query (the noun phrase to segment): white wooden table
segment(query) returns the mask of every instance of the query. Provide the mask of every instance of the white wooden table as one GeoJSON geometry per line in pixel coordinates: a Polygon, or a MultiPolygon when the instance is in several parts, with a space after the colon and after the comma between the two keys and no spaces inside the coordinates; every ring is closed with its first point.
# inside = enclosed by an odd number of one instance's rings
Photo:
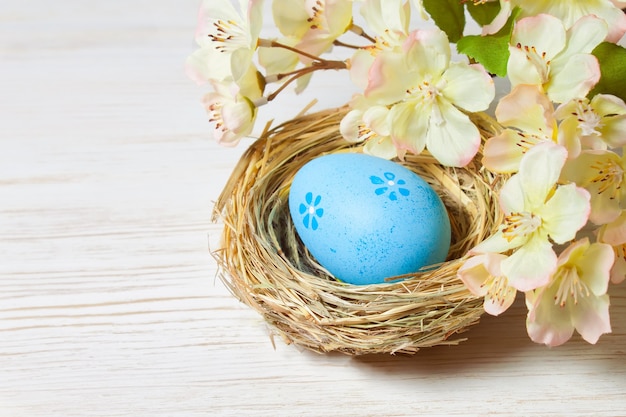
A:
{"type": "MultiPolygon", "coordinates": [[[[611,288],[613,332],[593,347],[576,337],[562,348],[551,349],[531,343],[525,333],[523,300],[498,319],[487,317],[467,334],[470,340],[457,347],[439,347],[421,351],[415,357],[319,355],[277,342],[274,349],[262,318],[233,298],[215,276],[217,268],[207,248],[217,243],[222,225],[209,222],[212,206],[244,146],[233,149],[214,144],[199,100],[203,91],[184,76],[181,63],[191,51],[198,1],[148,0],[89,2],[78,0],[0,0],[0,416],[133,416],[400,416],[507,415],[626,416],[626,285],[611,288]]],[[[289,99],[273,110],[279,118],[296,114],[289,99]]]]}

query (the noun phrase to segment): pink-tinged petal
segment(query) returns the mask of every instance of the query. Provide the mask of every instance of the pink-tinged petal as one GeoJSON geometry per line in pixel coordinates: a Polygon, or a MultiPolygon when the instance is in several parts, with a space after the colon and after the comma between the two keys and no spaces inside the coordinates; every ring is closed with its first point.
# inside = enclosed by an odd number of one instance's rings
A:
{"type": "Polygon", "coordinates": [[[609,244],[613,246],[621,245],[626,244],[626,211],[622,211],[618,217],[612,222],[605,225],[600,228],[598,235],[598,241],[609,244]]]}
{"type": "Polygon", "coordinates": [[[484,254],[471,257],[465,261],[459,269],[457,274],[469,291],[474,295],[481,297],[486,295],[489,287],[485,284],[491,275],[485,265],[487,255],[484,254]]]}
{"type": "Polygon", "coordinates": [[[510,129],[506,129],[497,136],[491,138],[486,141],[484,146],[482,164],[491,171],[501,173],[515,173],[519,168],[519,164],[524,153],[525,149],[518,145],[522,138],[519,133],[510,129]]]}
{"type": "Polygon", "coordinates": [[[362,90],[365,90],[368,86],[370,69],[374,63],[375,57],[368,50],[360,49],[354,53],[349,62],[349,71],[351,80],[356,86],[362,90]]]}
{"type": "Polygon", "coordinates": [[[563,244],[573,239],[578,231],[587,223],[590,211],[590,195],[585,189],[578,187],[574,184],[566,184],[558,187],[552,196],[537,212],[543,220],[543,228],[554,241],[559,244],[563,244]]]}
{"type": "Polygon", "coordinates": [[[549,83],[545,87],[547,93],[551,100],[558,103],[566,102],[574,98],[581,98],[586,96],[592,88],[596,85],[600,78],[600,69],[598,61],[596,57],[590,54],[578,54],[573,56],[559,68],[555,68],[549,83]]]}
{"type": "Polygon", "coordinates": [[[539,86],[535,85],[522,84],[514,87],[509,94],[500,99],[496,108],[495,113],[498,122],[504,126],[517,128],[524,132],[531,133],[548,138],[552,136],[552,131],[555,125],[555,121],[553,104],[543,92],[539,86]]]}
{"type": "Polygon", "coordinates": [[[609,311],[609,295],[604,295],[598,297],[592,296],[579,299],[578,305],[572,309],[572,322],[576,329],[581,335],[585,341],[592,344],[596,343],[601,335],[606,333],[610,333],[611,329],[609,311]]]}
{"type": "MultiPolygon", "coordinates": [[[[619,284],[623,282],[626,278],[626,259],[622,256],[616,256],[616,260],[613,267],[611,271],[611,277],[610,279],[613,284],[619,284]]],[[[625,248],[621,247],[621,253],[625,253],[625,248]]]]}
{"type": "Polygon", "coordinates": [[[251,103],[245,99],[240,102],[235,102],[224,105],[222,112],[222,117],[226,128],[238,134],[248,134],[251,130],[252,125],[251,124],[255,114],[255,110],[251,103]]]}
{"type": "Polygon", "coordinates": [[[425,30],[416,30],[410,33],[402,48],[405,52],[409,70],[416,71],[422,74],[433,74],[440,75],[447,69],[450,62],[451,53],[450,44],[444,32],[437,28],[425,30]]]}
{"type": "Polygon", "coordinates": [[[439,110],[443,119],[443,123],[437,123],[431,116],[426,141],[426,146],[430,153],[442,164],[447,166],[460,167],[466,166],[473,158],[478,151],[481,141],[480,133],[475,125],[470,121],[469,117],[460,111],[445,100],[439,100],[433,107],[433,111],[439,110]]]}
{"type": "MultiPolygon", "coordinates": [[[[494,316],[498,316],[504,312],[514,303],[517,292],[513,287],[508,287],[504,281],[503,283],[498,283],[504,287],[495,292],[488,292],[486,296],[485,294],[484,307],[485,312],[494,316]]],[[[505,280],[505,278],[500,278],[500,280],[505,280]]]]}
{"type": "Polygon", "coordinates": [[[566,32],[561,20],[553,16],[546,14],[539,14],[539,15],[521,19],[516,24],[513,31],[511,39],[511,44],[516,46],[519,42],[522,46],[534,47],[539,55],[544,57],[545,61],[550,61],[560,52],[566,47],[566,32]]]}
{"type": "Polygon", "coordinates": [[[391,104],[400,101],[405,97],[406,91],[409,86],[406,84],[411,81],[403,76],[406,72],[406,63],[404,55],[390,51],[382,51],[377,56],[370,68],[368,75],[368,86],[364,92],[365,97],[375,102],[382,104],[391,104]]]}
{"type": "Polygon", "coordinates": [[[443,79],[446,80],[446,85],[442,92],[445,98],[458,107],[470,112],[475,112],[487,110],[495,95],[495,89],[493,80],[481,65],[469,65],[459,62],[452,62],[443,75],[443,79]]]}
{"type": "Polygon", "coordinates": [[[528,242],[519,248],[510,256],[502,262],[501,266],[503,273],[509,280],[510,285],[520,291],[526,292],[537,288],[546,285],[557,267],[557,257],[551,245],[546,239],[539,236],[532,236],[528,242]]]}
{"type": "Polygon", "coordinates": [[[532,341],[536,343],[541,343],[551,347],[562,345],[572,337],[574,329],[568,310],[555,304],[551,296],[556,296],[556,290],[552,288],[547,288],[527,293],[527,304],[532,305],[527,316],[527,332],[532,341]]]}
{"type": "Polygon", "coordinates": [[[567,158],[567,152],[565,148],[552,142],[542,142],[529,149],[521,160],[518,174],[520,178],[521,185],[525,192],[525,197],[528,207],[541,207],[545,202],[548,195],[559,178],[561,170],[567,158]]]}
{"type": "Polygon", "coordinates": [[[626,8],[626,2],[614,2],[615,3],[621,3],[621,5],[607,13],[602,16],[607,22],[609,27],[609,32],[606,41],[614,43],[620,41],[626,32],[626,14],[619,9],[626,8]]]}
{"type": "Polygon", "coordinates": [[[359,110],[351,110],[344,116],[340,123],[339,129],[344,139],[349,142],[356,143],[361,141],[362,139],[360,136],[360,127],[362,123],[362,118],[363,112],[359,110]]]}
{"type": "Polygon", "coordinates": [[[496,16],[491,23],[482,27],[482,35],[488,35],[497,33],[506,23],[511,13],[511,4],[509,0],[501,0],[500,3],[501,7],[499,12],[496,16]]]}

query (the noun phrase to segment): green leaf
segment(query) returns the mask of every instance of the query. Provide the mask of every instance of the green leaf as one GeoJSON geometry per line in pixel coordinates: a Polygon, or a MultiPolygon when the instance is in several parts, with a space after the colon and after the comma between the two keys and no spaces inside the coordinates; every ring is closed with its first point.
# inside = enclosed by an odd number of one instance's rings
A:
{"type": "Polygon", "coordinates": [[[446,33],[450,42],[456,43],[463,35],[463,31],[466,23],[465,18],[464,6],[460,0],[423,0],[423,6],[427,12],[434,21],[438,27],[446,33]]]}
{"type": "Polygon", "coordinates": [[[501,7],[499,2],[489,2],[480,4],[476,4],[471,2],[467,2],[466,5],[468,11],[474,20],[481,26],[491,23],[496,16],[500,11],[501,7]]]}
{"type": "Polygon", "coordinates": [[[626,101],[626,84],[624,80],[626,73],[626,48],[609,42],[602,42],[591,52],[599,61],[601,73],[601,79],[590,93],[590,97],[600,93],[605,94],[612,94],[626,101]]]}
{"type": "Polygon", "coordinates": [[[459,40],[457,44],[457,50],[473,59],[483,65],[487,71],[500,77],[505,77],[507,72],[507,63],[510,55],[508,47],[515,20],[519,13],[519,9],[514,9],[504,26],[496,34],[484,36],[476,35],[466,36],[459,40]]]}

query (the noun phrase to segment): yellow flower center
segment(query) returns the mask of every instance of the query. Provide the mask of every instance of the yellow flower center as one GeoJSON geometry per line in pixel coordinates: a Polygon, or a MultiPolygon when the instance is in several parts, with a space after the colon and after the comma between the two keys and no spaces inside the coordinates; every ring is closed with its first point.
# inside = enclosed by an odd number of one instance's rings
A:
{"type": "Polygon", "coordinates": [[[525,237],[536,231],[541,226],[542,222],[541,218],[533,213],[525,212],[519,212],[515,213],[512,213],[506,216],[504,220],[504,224],[503,235],[506,240],[510,242],[518,237],[525,237]]]}
{"type": "Polygon", "coordinates": [[[558,283],[559,286],[555,295],[554,300],[555,304],[565,308],[567,301],[571,298],[576,306],[580,298],[589,296],[591,293],[587,285],[580,278],[577,269],[573,266],[559,268],[561,269],[556,272],[552,286],[558,283]]]}
{"type": "Polygon", "coordinates": [[[603,127],[602,119],[590,106],[587,102],[579,99],[576,104],[576,110],[571,114],[576,117],[583,135],[585,136],[594,135],[598,135],[602,134],[597,130],[603,127]]]}
{"type": "Polygon", "coordinates": [[[613,199],[617,198],[621,188],[624,177],[624,170],[617,160],[611,159],[606,159],[602,160],[598,160],[589,167],[596,171],[596,175],[590,181],[598,186],[598,195],[608,191],[610,192],[610,198],[613,199]]]}
{"type": "Polygon", "coordinates": [[[215,32],[208,35],[211,41],[219,44],[214,48],[222,52],[231,52],[242,47],[248,47],[248,37],[247,33],[239,23],[233,20],[223,20],[219,19],[213,23],[215,30],[215,32]]]}
{"type": "Polygon", "coordinates": [[[511,293],[517,291],[508,284],[508,279],[503,276],[491,276],[481,285],[481,287],[488,286],[488,294],[493,301],[501,306],[502,306],[507,299],[511,296],[511,293]]]}

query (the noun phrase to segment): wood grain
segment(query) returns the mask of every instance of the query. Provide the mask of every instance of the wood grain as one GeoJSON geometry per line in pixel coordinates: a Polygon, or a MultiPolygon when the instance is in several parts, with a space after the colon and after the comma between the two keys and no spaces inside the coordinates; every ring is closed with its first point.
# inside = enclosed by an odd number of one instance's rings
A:
{"type": "MultiPolygon", "coordinates": [[[[576,338],[562,348],[550,349],[530,343],[526,335],[522,299],[500,319],[489,318],[467,333],[469,341],[459,346],[426,349],[414,357],[318,355],[270,339],[265,323],[253,312],[236,301],[215,278],[216,266],[207,249],[218,244],[221,225],[209,222],[212,205],[244,146],[222,149],[212,141],[199,100],[203,89],[187,80],[181,66],[191,49],[198,1],[137,0],[100,2],[28,0],[7,1],[0,6],[0,327],[0,416],[398,416],[511,415],[626,416],[626,286],[611,288],[613,332],[593,347],[576,338]]],[[[293,115],[296,99],[290,98],[263,117],[280,119],[293,115]]],[[[341,94],[329,95],[327,103],[341,104],[341,94]]]]}

